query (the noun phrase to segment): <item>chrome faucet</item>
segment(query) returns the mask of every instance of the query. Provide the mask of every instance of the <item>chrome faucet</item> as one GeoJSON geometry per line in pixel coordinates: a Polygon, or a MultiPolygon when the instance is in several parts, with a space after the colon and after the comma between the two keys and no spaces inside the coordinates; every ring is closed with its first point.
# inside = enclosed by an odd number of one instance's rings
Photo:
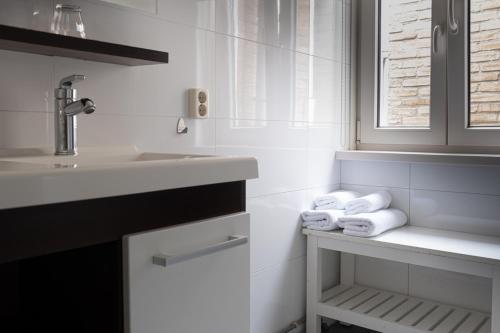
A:
{"type": "Polygon", "coordinates": [[[84,75],[74,75],[63,78],[60,82],[59,88],[55,88],[55,155],[76,155],[77,151],[77,145],[76,134],[77,124],[76,115],[82,113],[89,114],[93,113],[96,109],[95,103],[90,98],[84,98],[77,100],[77,96],[76,89],[71,88],[73,84],[86,79],[84,75]]]}

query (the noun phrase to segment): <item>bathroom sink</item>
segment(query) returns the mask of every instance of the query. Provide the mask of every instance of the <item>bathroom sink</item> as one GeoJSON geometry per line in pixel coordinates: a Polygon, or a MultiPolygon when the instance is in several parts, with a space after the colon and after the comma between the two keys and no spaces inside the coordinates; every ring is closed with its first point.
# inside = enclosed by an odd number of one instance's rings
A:
{"type": "Polygon", "coordinates": [[[35,170],[41,166],[35,164],[29,163],[18,162],[6,161],[0,161],[0,172],[5,171],[9,171],[30,170],[35,170]]]}
{"type": "Polygon", "coordinates": [[[82,147],[77,156],[53,156],[53,149],[30,149],[0,150],[0,209],[13,208],[106,197],[167,190],[172,189],[240,181],[257,178],[258,174],[257,160],[252,157],[179,154],[152,152],[140,152],[134,147],[109,147],[87,148],[82,147]]]}
{"type": "Polygon", "coordinates": [[[133,152],[112,154],[114,153],[106,154],[93,152],[84,152],[76,156],[60,156],[48,155],[21,157],[0,159],[0,162],[7,162],[11,163],[10,170],[15,170],[17,166],[21,169],[32,169],[36,166],[42,166],[50,168],[73,168],[110,165],[118,165],[126,163],[139,162],[166,161],[171,161],[198,158],[206,158],[211,156],[203,155],[189,155],[179,154],[157,153],[145,153],[133,152]]]}

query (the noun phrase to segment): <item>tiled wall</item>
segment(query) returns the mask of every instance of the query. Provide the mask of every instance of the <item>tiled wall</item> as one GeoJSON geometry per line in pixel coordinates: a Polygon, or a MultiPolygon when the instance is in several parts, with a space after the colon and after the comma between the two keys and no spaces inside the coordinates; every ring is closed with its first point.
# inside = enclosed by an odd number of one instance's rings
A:
{"type": "MultiPolygon", "coordinates": [[[[394,197],[393,206],[401,209],[409,215],[411,225],[487,235],[500,236],[500,167],[486,166],[383,162],[341,161],[341,188],[357,190],[364,194],[381,189],[388,189],[394,197]]],[[[491,281],[486,279],[414,266],[359,257],[357,261],[357,278],[360,283],[412,294],[453,304],[485,310],[491,308],[491,281]]]]}
{"type": "MultiPolygon", "coordinates": [[[[84,146],[133,144],[144,150],[197,153],[252,155],[259,159],[260,179],[248,183],[248,209],[253,215],[251,231],[252,293],[252,331],[256,333],[278,332],[305,314],[305,242],[300,233],[299,214],[315,194],[338,187],[340,174],[334,164],[334,152],[346,146],[349,102],[349,59],[344,53],[348,38],[350,0],[113,0],[109,2],[127,2],[141,10],[95,0],[67,1],[82,6],[87,37],[168,51],[171,57],[170,64],[146,67],[130,67],[4,51],[0,51],[0,147],[53,146],[53,90],[61,77],[75,73],[88,75],[88,80],[77,85],[79,96],[93,98],[99,107],[95,114],[79,116],[79,145],[84,146]],[[176,135],[175,130],[178,117],[187,115],[186,89],[195,87],[209,88],[210,93],[210,120],[187,120],[188,135],[176,135]]],[[[47,30],[55,0],[0,0],[0,23],[47,30]],[[31,14],[35,5],[40,14],[34,20],[31,14]]]]}

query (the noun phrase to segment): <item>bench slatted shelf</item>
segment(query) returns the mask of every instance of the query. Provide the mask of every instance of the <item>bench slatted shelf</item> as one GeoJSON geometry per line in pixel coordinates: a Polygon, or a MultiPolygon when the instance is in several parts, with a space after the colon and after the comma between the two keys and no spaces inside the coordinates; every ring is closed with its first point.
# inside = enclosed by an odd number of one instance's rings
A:
{"type": "Polygon", "coordinates": [[[303,233],[308,237],[307,262],[307,333],[320,333],[320,317],[327,317],[386,333],[419,333],[423,332],[442,333],[500,333],[500,238],[488,236],[409,226],[387,232],[379,236],[371,238],[361,238],[344,235],[341,231],[327,232],[304,229],[303,233]],[[492,279],[492,312],[488,313],[406,295],[355,284],[355,255],[360,255],[484,277],[492,279]],[[340,252],[340,284],[330,289],[322,290],[322,249],[340,252]]]}

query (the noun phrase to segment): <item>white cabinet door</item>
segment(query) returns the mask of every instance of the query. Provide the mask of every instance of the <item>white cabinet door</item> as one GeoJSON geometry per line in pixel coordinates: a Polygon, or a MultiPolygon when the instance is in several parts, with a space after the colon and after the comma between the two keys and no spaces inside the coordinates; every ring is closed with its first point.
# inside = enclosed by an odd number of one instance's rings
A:
{"type": "Polygon", "coordinates": [[[125,304],[125,318],[126,331],[132,333],[248,333],[250,325],[250,288],[249,233],[249,214],[242,213],[144,233],[127,236],[124,240],[125,304]]]}

